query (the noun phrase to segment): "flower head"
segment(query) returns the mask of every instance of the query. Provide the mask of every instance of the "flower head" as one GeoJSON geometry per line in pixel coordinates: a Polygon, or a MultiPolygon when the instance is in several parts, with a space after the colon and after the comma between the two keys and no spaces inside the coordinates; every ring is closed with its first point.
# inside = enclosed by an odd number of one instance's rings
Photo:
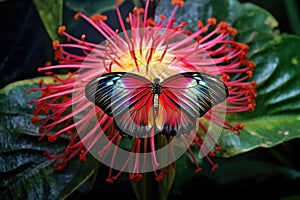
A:
{"type": "Polygon", "coordinates": [[[39,88],[34,88],[28,92],[40,91],[42,96],[30,102],[36,104],[32,121],[40,124],[41,139],[47,137],[50,142],[54,142],[59,137],[67,135],[69,139],[69,143],[63,155],[51,155],[49,151],[44,154],[52,159],[59,159],[54,167],[59,170],[66,166],[68,161],[78,154],[80,160],[85,161],[87,153],[91,152],[97,159],[111,167],[106,182],[112,182],[124,171],[131,172],[130,180],[141,180],[143,172],[153,171],[158,182],[168,173],[164,168],[172,163],[175,167],[175,160],[187,150],[195,162],[196,172],[201,170],[191,146],[197,147],[200,152],[199,156],[206,157],[212,166],[212,171],[219,166],[209,158],[214,155],[214,149],[220,150],[221,148],[216,141],[221,129],[227,129],[239,134],[244,125],[238,123],[233,125],[225,120],[223,115],[238,112],[253,111],[255,106],[256,88],[255,82],[248,81],[252,74],[255,64],[247,59],[249,46],[229,39],[238,32],[225,22],[218,22],[213,17],[206,22],[198,21],[198,31],[191,32],[186,29],[187,22],[176,23],[174,16],[178,8],[185,5],[182,0],[172,1],[174,9],[170,17],[161,16],[156,21],[148,17],[149,0],[147,0],[144,8],[135,8],[125,21],[123,21],[116,1],[116,10],[121,27],[121,31],[110,28],[105,22],[106,16],[98,14],[88,17],[81,13],[76,14],[75,19],[82,18],[107,39],[99,45],[85,40],[89,36],[84,34],[78,39],[67,32],[65,26],[59,27],[58,33],[66,37],[70,43],[61,43],[54,41],[55,58],[61,64],[55,65],[48,64],[38,70],[53,78],[54,83],[46,84],[41,80],[39,88]],[[145,137],[127,137],[118,130],[114,121],[114,117],[107,114],[103,110],[87,99],[85,92],[86,85],[99,76],[113,72],[130,72],[144,77],[151,80],[158,76],[163,80],[175,74],[186,72],[194,72],[205,73],[221,79],[228,87],[229,95],[224,102],[217,105],[197,121],[197,129],[170,137],[160,134],[151,133],[145,137]],[[57,69],[67,69],[71,72],[64,76],[58,76],[53,72],[57,69]],[[131,29],[125,30],[125,23],[129,23],[131,29]],[[73,53],[68,49],[76,49],[81,53],[73,53]],[[122,143],[129,140],[131,145],[127,146],[122,143]],[[216,127],[209,130],[209,126],[216,127]]]}

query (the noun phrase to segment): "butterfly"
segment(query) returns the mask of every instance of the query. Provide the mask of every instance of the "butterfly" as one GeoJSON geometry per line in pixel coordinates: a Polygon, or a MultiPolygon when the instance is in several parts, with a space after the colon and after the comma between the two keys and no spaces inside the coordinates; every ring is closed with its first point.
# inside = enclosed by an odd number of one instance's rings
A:
{"type": "Polygon", "coordinates": [[[193,72],[186,72],[173,75],[160,82],[160,78],[154,78],[153,82],[142,76],[133,73],[125,72],[110,72],[97,77],[89,82],[85,88],[85,94],[88,100],[92,102],[106,114],[113,117],[115,127],[123,136],[144,137],[149,137],[152,128],[157,133],[168,138],[181,134],[188,133],[196,128],[196,119],[201,117],[207,113],[212,107],[226,100],[228,96],[228,88],[223,82],[216,77],[205,73],[193,72]]]}

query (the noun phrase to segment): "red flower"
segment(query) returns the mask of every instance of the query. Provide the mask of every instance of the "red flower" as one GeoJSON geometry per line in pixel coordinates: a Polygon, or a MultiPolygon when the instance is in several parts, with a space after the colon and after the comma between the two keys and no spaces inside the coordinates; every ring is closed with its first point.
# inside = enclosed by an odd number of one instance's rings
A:
{"type": "Polygon", "coordinates": [[[34,112],[33,123],[41,123],[40,130],[42,134],[41,139],[47,136],[50,143],[54,142],[59,137],[66,134],[70,141],[63,155],[51,155],[49,151],[44,154],[51,159],[59,159],[54,167],[59,170],[66,166],[68,161],[78,154],[80,160],[85,161],[87,153],[91,152],[97,159],[111,167],[107,181],[112,182],[124,171],[131,173],[130,180],[141,180],[143,172],[152,171],[156,174],[156,178],[159,182],[167,172],[163,167],[173,163],[184,151],[188,150],[194,160],[197,173],[201,169],[191,148],[191,144],[199,148],[201,157],[206,157],[212,165],[212,171],[219,166],[208,157],[214,155],[214,148],[220,151],[221,147],[215,143],[222,129],[228,129],[238,134],[243,128],[243,124],[232,124],[224,120],[224,114],[253,111],[255,106],[256,88],[256,83],[248,81],[252,74],[255,64],[247,60],[248,52],[248,46],[229,39],[238,32],[225,22],[217,22],[213,17],[205,23],[198,21],[198,30],[192,33],[186,29],[187,23],[183,22],[176,25],[174,16],[177,9],[185,4],[182,0],[172,1],[174,8],[172,14],[168,18],[161,15],[157,22],[148,17],[149,0],[147,0],[145,9],[135,8],[126,20],[130,25],[130,30],[126,30],[116,1],[116,11],[122,28],[122,32],[110,28],[105,22],[107,17],[98,14],[88,17],[81,13],[76,14],[75,19],[81,18],[85,20],[107,39],[104,43],[98,44],[86,41],[87,35],[82,34],[81,38],[77,38],[67,33],[64,25],[57,31],[71,42],[61,44],[57,41],[53,41],[53,47],[56,52],[54,57],[60,62],[59,66],[49,64],[37,70],[53,77],[54,83],[45,83],[41,80],[39,88],[34,88],[28,92],[41,91],[40,98],[30,101],[36,104],[34,112]],[[158,74],[165,78],[178,73],[192,71],[203,72],[221,78],[229,90],[229,95],[225,102],[216,106],[197,121],[198,129],[167,140],[159,135],[152,135],[146,138],[124,138],[114,127],[113,118],[107,115],[85,97],[85,86],[96,77],[109,72],[132,72],[146,77],[151,80],[158,74]],[[59,76],[52,73],[57,69],[71,69],[67,76],[59,76]],[[130,140],[131,145],[127,150],[122,142],[130,140]],[[81,50],[80,54],[71,53],[68,49],[81,50]],[[158,141],[164,141],[166,145],[161,145],[158,141]],[[113,169],[118,171],[113,175],[113,169]],[[178,147],[184,147],[178,151],[178,147]]]}

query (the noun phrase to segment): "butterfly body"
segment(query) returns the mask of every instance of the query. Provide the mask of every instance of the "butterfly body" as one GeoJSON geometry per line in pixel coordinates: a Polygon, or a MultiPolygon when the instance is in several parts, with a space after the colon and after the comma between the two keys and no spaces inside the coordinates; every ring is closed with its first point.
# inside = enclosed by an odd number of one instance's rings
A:
{"type": "Polygon", "coordinates": [[[154,78],[154,81],[152,86],[151,91],[153,94],[160,94],[161,93],[161,89],[160,80],[159,78],[154,78]]]}
{"type": "Polygon", "coordinates": [[[159,104],[159,99],[158,95],[161,93],[161,89],[160,80],[159,78],[154,78],[153,84],[151,90],[150,89],[151,93],[155,94],[154,95],[153,104],[155,110],[157,111],[159,104]]]}
{"type": "Polygon", "coordinates": [[[101,109],[108,115],[114,117],[114,124],[117,130],[123,135],[137,137],[148,137],[152,129],[158,133],[168,138],[180,134],[188,133],[196,127],[196,118],[201,117],[214,106],[224,101],[228,95],[228,90],[225,84],[217,78],[210,75],[196,72],[190,72],[180,73],[167,78],[161,82],[159,78],[154,78],[153,82],[144,77],[136,74],[123,72],[113,72],[105,74],[96,78],[87,84],[85,92],[88,99],[101,109]]]}

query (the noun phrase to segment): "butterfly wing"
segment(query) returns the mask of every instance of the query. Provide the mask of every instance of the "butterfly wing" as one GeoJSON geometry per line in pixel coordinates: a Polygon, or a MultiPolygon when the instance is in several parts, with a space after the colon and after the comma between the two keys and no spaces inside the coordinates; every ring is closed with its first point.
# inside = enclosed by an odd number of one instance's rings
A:
{"type": "Polygon", "coordinates": [[[154,124],[153,113],[153,93],[151,93],[152,83],[147,79],[141,76],[135,74],[122,72],[115,72],[111,73],[105,74],[96,78],[87,84],[85,91],[86,97],[97,106],[101,108],[107,115],[114,117],[115,128],[120,131],[121,134],[126,135],[133,135],[139,137],[147,135],[154,124]]]}
{"type": "Polygon", "coordinates": [[[168,137],[172,136],[178,133],[187,133],[195,128],[196,118],[202,117],[206,113],[214,106],[224,101],[228,95],[228,89],[222,81],[215,77],[207,74],[194,72],[183,73],[177,74],[166,79],[161,83],[162,91],[159,97],[160,108],[156,119],[156,125],[163,134],[168,137]]]}

